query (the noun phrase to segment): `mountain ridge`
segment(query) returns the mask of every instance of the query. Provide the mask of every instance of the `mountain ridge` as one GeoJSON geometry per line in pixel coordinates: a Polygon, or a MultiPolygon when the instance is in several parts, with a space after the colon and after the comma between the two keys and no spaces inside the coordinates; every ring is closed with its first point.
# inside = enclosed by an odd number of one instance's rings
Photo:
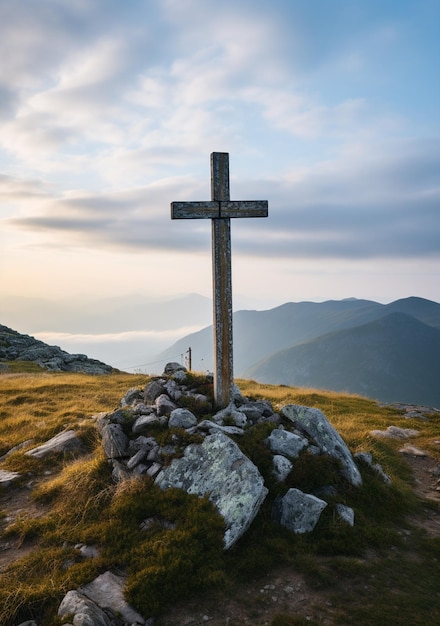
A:
{"type": "Polygon", "coordinates": [[[322,336],[277,353],[250,369],[246,375],[261,382],[330,389],[334,391],[356,393],[387,402],[399,401],[440,406],[440,390],[438,386],[439,374],[435,356],[440,354],[440,331],[404,313],[392,312],[367,324],[322,336]]]}
{"type": "MultiPolygon", "coordinates": [[[[440,331],[440,304],[419,297],[410,297],[383,304],[368,300],[349,299],[340,301],[332,300],[321,303],[307,302],[287,303],[266,311],[239,311],[234,314],[234,369],[236,377],[247,378],[257,376],[256,365],[273,357],[271,363],[275,364],[275,356],[281,352],[328,335],[362,327],[395,313],[405,315],[429,328],[440,331]]],[[[182,339],[157,357],[166,360],[170,355],[185,351],[191,345],[194,368],[199,369],[212,368],[212,327],[207,327],[182,339]]],[[[439,367],[434,352],[433,345],[428,342],[425,356],[417,356],[418,360],[414,367],[426,371],[431,389],[440,386],[429,377],[423,362],[428,360],[435,375],[440,379],[439,367]]],[[[421,401],[420,394],[412,398],[407,396],[408,384],[406,380],[408,373],[403,372],[403,364],[393,360],[397,378],[401,377],[401,394],[392,399],[417,403],[421,401]]],[[[404,359],[404,336],[416,331],[416,327],[410,326],[407,318],[406,324],[400,325],[401,336],[393,334],[394,347],[388,350],[398,351],[404,359]]],[[[388,395],[381,389],[378,393],[377,386],[366,382],[353,391],[364,395],[370,390],[370,395],[380,400],[389,400],[388,395]]],[[[297,385],[294,379],[286,383],[279,374],[279,368],[273,366],[274,371],[278,372],[277,378],[266,370],[265,374],[259,373],[258,378],[260,382],[297,385]]],[[[392,331],[392,322],[379,332],[380,326],[373,326],[370,330],[380,334],[383,342],[392,331]]],[[[432,396],[440,406],[440,396],[430,390],[423,402],[432,403],[432,396]]],[[[319,380],[309,379],[307,385],[320,388],[319,380]]],[[[387,357],[383,352],[376,357],[378,363],[387,357]]],[[[336,390],[348,388],[341,382],[336,390]]],[[[357,346],[360,353],[365,352],[366,347],[357,346]]],[[[374,356],[369,357],[374,363],[374,356]]],[[[351,367],[356,367],[352,360],[351,367]]],[[[308,353],[308,359],[313,357],[308,353]]]]}

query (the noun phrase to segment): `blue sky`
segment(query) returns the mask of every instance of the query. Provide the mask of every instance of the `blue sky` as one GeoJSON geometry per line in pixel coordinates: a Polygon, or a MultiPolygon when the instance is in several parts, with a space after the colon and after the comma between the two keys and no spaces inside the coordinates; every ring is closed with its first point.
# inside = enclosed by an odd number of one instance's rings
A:
{"type": "Polygon", "coordinates": [[[209,155],[213,150],[230,152],[231,199],[268,199],[269,219],[232,221],[234,302],[264,308],[288,301],[358,297],[386,302],[413,295],[439,301],[440,268],[440,1],[434,0],[131,0],[125,2],[106,0],[0,0],[0,197],[1,201],[0,274],[3,300],[22,294],[52,299],[139,295],[157,297],[193,292],[211,295],[210,224],[206,221],[170,222],[170,201],[210,199],[209,155]]]}

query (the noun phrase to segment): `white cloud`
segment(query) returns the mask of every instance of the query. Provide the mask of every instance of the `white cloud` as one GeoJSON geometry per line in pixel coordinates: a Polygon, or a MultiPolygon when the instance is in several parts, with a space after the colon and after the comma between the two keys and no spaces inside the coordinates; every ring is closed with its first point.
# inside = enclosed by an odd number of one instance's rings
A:
{"type": "Polygon", "coordinates": [[[22,241],[21,249],[84,252],[97,248],[120,256],[134,252],[190,255],[204,250],[210,239],[208,222],[172,223],[169,217],[169,201],[209,199],[209,153],[215,149],[231,152],[232,193],[236,199],[267,198],[270,204],[268,220],[237,220],[233,222],[234,254],[249,258],[257,253],[265,258],[300,259],[423,258],[439,256],[439,153],[437,117],[432,114],[436,82],[432,71],[434,10],[425,3],[417,10],[406,4],[392,9],[375,3],[325,3],[249,0],[157,0],[122,3],[112,0],[59,0],[8,2],[0,0],[0,53],[5,61],[0,68],[0,189],[5,247],[22,241]]]}

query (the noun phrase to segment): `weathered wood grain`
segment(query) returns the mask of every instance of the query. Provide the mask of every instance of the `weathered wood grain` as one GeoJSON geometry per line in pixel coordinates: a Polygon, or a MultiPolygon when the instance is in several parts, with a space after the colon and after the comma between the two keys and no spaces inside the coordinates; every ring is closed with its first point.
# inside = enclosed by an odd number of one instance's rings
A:
{"type": "Polygon", "coordinates": [[[224,407],[231,401],[233,386],[233,340],[232,317],[232,284],[230,222],[231,218],[268,217],[268,201],[231,201],[229,183],[229,154],[214,152],[211,156],[211,201],[179,202],[171,202],[171,219],[212,219],[213,302],[214,356],[214,395],[217,406],[224,407]]]}

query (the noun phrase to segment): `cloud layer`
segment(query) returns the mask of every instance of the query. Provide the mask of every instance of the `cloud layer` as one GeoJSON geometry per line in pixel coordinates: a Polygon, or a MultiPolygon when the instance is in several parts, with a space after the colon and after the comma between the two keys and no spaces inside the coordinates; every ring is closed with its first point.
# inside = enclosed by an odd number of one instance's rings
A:
{"type": "Polygon", "coordinates": [[[32,245],[59,250],[95,247],[111,252],[170,251],[188,254],[205,250],[211,233],[208,222],[170,222],[169,205],[172,200],[209,200],[209,152],[217,150],[231,153],[231,191],[233,199],[269,199],[269,220],[237,220],[233,222],[234,253],[281,259],[438,259],[440,255],[440,160],[438,67],[440,6],[427,0],[392,3],[340,0],[335,3],[279,0],[269,3],[258,0],[136,0],[124,5],[114,0],[26,0],[16,3],[0,0],[0,181],[2,208],[2,246],[25,246],[32,235],[32,245]]]}

